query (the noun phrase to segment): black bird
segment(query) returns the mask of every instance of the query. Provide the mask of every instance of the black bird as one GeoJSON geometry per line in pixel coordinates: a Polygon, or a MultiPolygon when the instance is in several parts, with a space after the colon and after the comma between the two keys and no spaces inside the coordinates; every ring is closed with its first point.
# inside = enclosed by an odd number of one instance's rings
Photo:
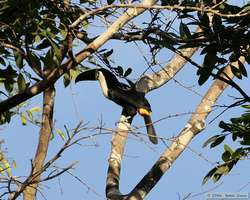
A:
{"type": "Polygon", "coordinates": [[[143,116],[149,138],[152,143],[157,144],[158,142],[156,135],[155,129],[154,129],[150,115],[151,115],[151,108],[149,103],[145,97],[145,94],[140,92],[136,91],[134,87],[127,85],[123,83],[119,82],[115,75],[110,71],[104,68],[98,69],[91,69],[81,73],[76,77],[75,81],[76,83],[80,81],[89,80],[98,80],[102,89],[103,95],[107,98],[119,105],[123,107],[124,111],[130,116],[134,116],[138,112],[142,116],[143,116]]]}

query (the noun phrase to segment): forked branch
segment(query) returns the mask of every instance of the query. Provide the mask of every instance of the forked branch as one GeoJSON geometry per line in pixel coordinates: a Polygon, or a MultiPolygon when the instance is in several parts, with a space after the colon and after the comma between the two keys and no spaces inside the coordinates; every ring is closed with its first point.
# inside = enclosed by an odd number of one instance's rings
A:
{"type": "MultiPolygon", "coordinates": [[[[186,148],[193,138],[202,131],[205,127],[205,121],[207,117],[212,110],[212,107],[228,85],[228,84],[222,81],[217,79],[213,83],[210,87],[205,95],[197,107],[194,113],[190,118],[185,127],[174,140],[170,146],[163,153],[159,158],[151,169],[135,187],[129,195],[127,199],[128,200],[144,199],[145,197],[150,191],[158,182],[163,175],[171,166],[174,162],[179,156],[186,148]]],[[[231,70],[230,64],[224,70],[225,75],[221,75],[225,78],[229,78],[232,79],[234,76],[231,70]]],[[[238,67],[238,61],[232,64],[238,67]]],[[[244,62],[244,58],[240,57],[241,62],[244,62]]]]}

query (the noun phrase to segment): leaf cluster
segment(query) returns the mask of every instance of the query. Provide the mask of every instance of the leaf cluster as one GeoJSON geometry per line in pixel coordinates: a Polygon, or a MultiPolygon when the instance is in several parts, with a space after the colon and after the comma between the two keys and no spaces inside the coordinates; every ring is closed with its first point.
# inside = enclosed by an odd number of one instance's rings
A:
{"type": "MultiPolygon", "coordinates": [[[[1,101],[16,94],[24,92],[29,86],[46,77],[48,71],[60,66],[64,58],[68,56],[67,53],[70,42],[67,41],[67,37],[71,32],[75,33],[75,30],[69,30],[68,26],[83,13],[82,8],[90,5],[87,1],[81,5],[82,7],[73,4],[65,5],[63,1],[59,0],[55,1],[48,1],[50,0],[41,1],[33,0],[35,1],[22,0],[18,1],[10,0],[0,1],[0,86],[1,84],[0,95],[1,101]]],[[[2,124],[10,121],[12,116],[17,113],[12,111],[8,111],[4,113],[0,113],[0,123],[2,124]]],[[[70,72],[70,78],[74,77],[74,72],[70,72]]],[[[82,30],[85,28],[79,26],[78,30],[82,30]]],[[[88,23],[88,18],[83,23],[88,23]]],[[[25,117],[23,117],[22,124],[25,120],[25,117]]],[[[68,80],[64,82],[69,82],[68,80]]]]}
{"type": "Polygon", "coordinates": [[[231,118],[230,122],[227,123],[223,121],[219,122],[219,126],[222,130],[222,134],[213,136],[206,141],[203,146],[204,147],[210,144],[210,148],[213,148],[218,145],[222,143],[227,136],[231,135],[231,137],[234,142],[238,142],[241,147],[235,149],[235,150],[231,149],[228,145],[224,144],[224,151],[221,157],[222,157],[223,163],[218,165],[209,171],[207,175],[204,178],[203,183],[207,182],[211,177],[216,183],[223,175],[227,175],[236,164],[240,160],[245,159],[249,155],[250,151],[250,106],[247,105],[242,106],[246,109],[245,113],[240,116],[235,118],[231,118]]]}
{"type": "MultiPolygon", "coordinates": [[[[198,68],[197,73],[199,77],[198,83],[201,85],[207,81],[209,77],[217,78],[221,73],[225,66],[233,62],[238,62],[235,66],[231,64],[231,68],[234,75],[240,79],[244,76],[247,77],[247,71],[244,64],[239,61],[240,56],[244,57],[248,64],[250,63],[250,51],[249,44],[250,46],[249,36],[250,38],[249,21],[245,19],[249,17],[234,17],[230,18],[222,17],[218,15],[213,15],[210,19],[208,13],[197,12],[197,17],[196,17],[188,12],[185,12],[180,15],[180,18],[189,18],[193,20],[185,24],[181,22],[179,30],[183,45],[179,46],[179,48],[197,47],[201,47],[201,55],[204,55],[204,60],[202,65],[198,68]],[[192,25],[197,25],[201,27],[201,31],[192,34],[190,30],[192,25]]],[[[238,13],[246,8],[244,7],[233,6],[226,3],[223,3],[216,9],[221,13],[227,14],[238,13]]]]}

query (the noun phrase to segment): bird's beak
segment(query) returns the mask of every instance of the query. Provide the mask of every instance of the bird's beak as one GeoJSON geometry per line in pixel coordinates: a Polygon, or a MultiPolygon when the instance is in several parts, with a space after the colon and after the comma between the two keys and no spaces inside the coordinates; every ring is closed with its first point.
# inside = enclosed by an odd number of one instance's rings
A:
{"type": "Polygon", "coordinates": [[[76,77],[75,82],[76,83],[80,81],[95,80],[97,80],[97,72],[99,72],[95,69],[90,69],[92,70],[87,70],[81,73],[76,77]]]}
{"type": "Polygon", "coordinates": [[[138,108],[138,113],[142,116],[150,116],[151,114],[152,113],[148,110],[144,108],[138,108]]]}

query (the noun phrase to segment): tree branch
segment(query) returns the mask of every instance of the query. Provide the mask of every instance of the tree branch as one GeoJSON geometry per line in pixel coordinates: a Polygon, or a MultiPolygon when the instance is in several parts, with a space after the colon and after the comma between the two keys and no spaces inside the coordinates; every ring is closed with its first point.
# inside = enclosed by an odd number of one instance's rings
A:
{"type": "Polygon", "coordinates": [[[31,200],[35,199],[37,189],[39,181],[40,181],[40,173],[38,176],[37,174],[43,167],[44,161],[46,157],[51,136],[53,127],[53,110],[54,106],[55,90],[53,86],[44,91],[43,109],[42,122],[42,128],[41,126],[39,141],[36,153],[32,167],[33,168],[30,176],[32,180],[36,183],[30,185],[24,189],[24,200],[31,200]]]}
{"type": "MultiPolygon", "coordinates": [[[[194,113],[191,117],[187,123],[185,127],[179,134],[172,143],[169,148],[167,148],[159,158],[158,160],[150,170],[136,186],[132,191],[127,199],[128,200],[143,199],[158,182],[163,175],[171,166],[174,162],[185,149],[193,138],[205,128],[205,120],[210,112],[212,111],[212,107],[215,103],[219,97],[226,88],[229,85],[223,81],[219,80],[215,80],[197,107],[194,113]]],[[[224,78],[228,79],[232,79],[234,76],[231,70],[230,64],[224,70],[224,78]]],[[[237,61],[233,66],[238,66],[237,61]]],[[[245,60],[241,56],[241,61],[245,60]]]]}
{"type": "MultiPolygon", "coordinates": [[[[139,79],[136,84],[136,90],[144,93],[148,93],[150,91],[158,88],[165,84],[175,76],[182,68],[187,62],[187,60],[179,55],[177,53],[174,58],[163,68],[157,72],[153,74],[146,74],[139,79]]],[[[183,55],[190,58],[196,52],[198,48],[188,48],[186,49],[182,49],[181,51],[183,55]]]]}

